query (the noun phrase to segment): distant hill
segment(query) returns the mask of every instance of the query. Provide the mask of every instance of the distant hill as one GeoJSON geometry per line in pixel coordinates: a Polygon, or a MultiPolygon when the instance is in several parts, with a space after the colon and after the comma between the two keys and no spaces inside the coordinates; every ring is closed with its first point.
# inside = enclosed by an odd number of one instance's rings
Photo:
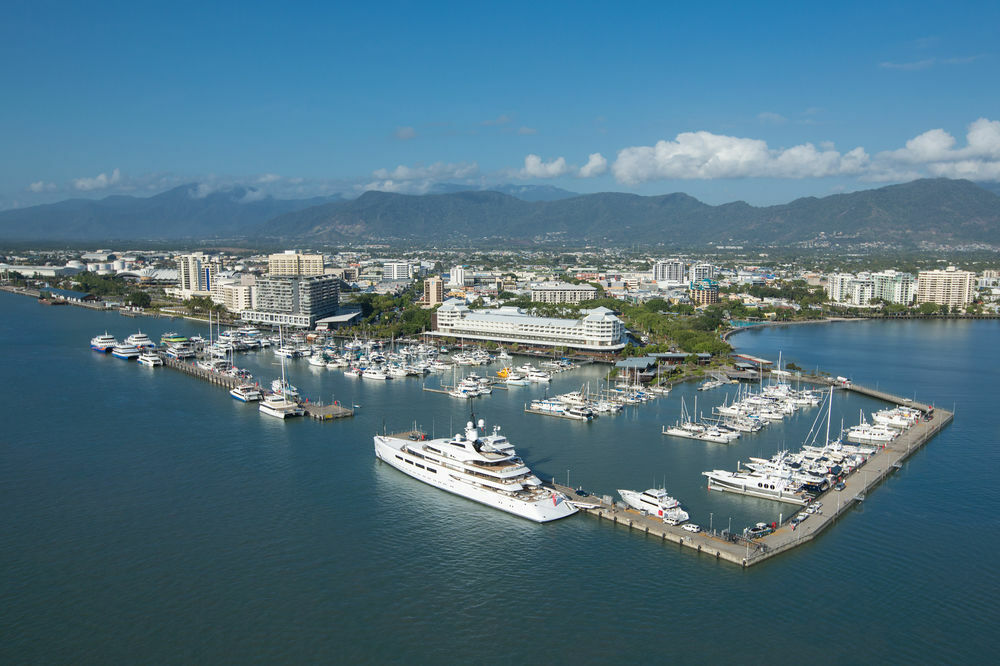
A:
{"type": "Polygon", "coordinates": [[[187,184],[148,198],[117,195],[97,200],[85,199],[72,199],[56,203],[0,212],[0,240],[65,240],[69,241],[119,239],[165,240],[230,236],[247,236],[249,230],[278,215],[336,200],[340,196],[297,200],[281,200],[266,196],[251,188],[239,187],[202,194],[197,184],[187,184]]]}
{"type": "Polygon", "coordinates": [[[439,242],[493,238],[524,240],[544,238],[578,241],[621,243],[663,243],[687,246],[721,242],[758,243],[796,243],[837,236],[854,242],[886,242],[912,247],[920,242],[1000,244],[1000,197],[967,180],[925,179],[904,184],[820,198],[808,197],[777,206],[755,207],[740,201],[713,207],[683,193],[648,197],[622,193],[585,194],[552,201],[526,201],[494,191],[473,191],[418,196],[369,191],[354,200],[334,202],[281,215],[261,226],[258,233],[268,237],[336,242],[364,240],[432,240],[439,242]]]}
{"type": "Polygon", "coordinates": [[[477,188],[466,185],[451,183],[439,183],[430,188],[429,194],[447,194],[471,191],[493,191],[509,195],[524,201],[553,201],[578,196],[579,194],[560,188],[548,185],[514,184],[506,184],[481,188],[477,188]]]}
{"type": "Polygon", "coordinates": [[[612,192],[581,195],[547,186],[507,185],[494,190],[467,190],[458,185],[441,185],[447,192],[420,196],[370,191],[352,200],[335,196],[301,200],[281,200],[263,196],[254,189],[236,188],[200,196],[198,185],[185,185],[149,198],[114,196],[98,200],[75,199],[47,205],[0,212],[0,239],[26,241],[172,240],[229,237],[268,241],[307,241],[341,243],[378,240],[447,243],[490,239],[521,244],[545,240],[626,245],[640,243],[688,247],[709,244],[800,243],[833,238],[848,243],[881,242],[910,248],[924,241],[944,244],[983,243],[1000,246],[1000,195],[967,180],[925,179],[903,184],[821,198],[809,197],[776,206],[756,207],[739,201],[713,207],[683,193],[654,196],[612,192]]]}

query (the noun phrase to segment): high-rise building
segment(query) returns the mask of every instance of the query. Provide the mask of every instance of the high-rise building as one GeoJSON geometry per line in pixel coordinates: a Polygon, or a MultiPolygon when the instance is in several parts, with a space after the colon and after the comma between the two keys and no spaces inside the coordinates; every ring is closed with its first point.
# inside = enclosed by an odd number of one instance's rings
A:
{"type": "Polygon", "coordinates": [[[194,253],[192,254],[180,255],[177,259],[178,267],[179,289],[183,297],[188,298],[194,295],[207,295],[212,290],[214,278],[218,272],[219,263],[203,253],[194,253]]]}
{"type": "Polygon", "coordinates": [[[683,283],[685,279],[686,266],[684,262],[677,260],[671,260],[669,261],[660,261],[655,263],[653,267],[653,280],[656,282],[673,282],[679,284],[683,283]]]}
{"type": "Polygon", "coordinates": [[[271,276],[258,278],[256,282],[256,295],[253,309],[242,313],[241,318],[246,321],[274,325],[289,325],[310,329],[318,319],[330,316],[336,313],[339,306],[339,278],[333,275],[325,276],[271,276]]]}
{"type": "Polygon", "coordinates": [[[828,276],[827,281],[827,291],[830,301],[842,303],[850,301],[851,287],[851,283],[855,278],[854,274],[846,273],[833,273],[828,276]]]}
{"type": "Polygon", "coordinates": [[[409,280],[411,276],[411,266],[409,262],[405,261],[389,261],[383,263],[383,279],[395,281],[398,280],[409,280]]]}
{"type": "Polygon", "coordinates": [[[884,300],[889,303],[906,305],[910,305],[913,301],[915,292],[915,280],[913,274],[889,270],[872,274],[874,290],[874,298],[884,300]]]}
{"type": "Polygon", "coordinates": [[[443,288],[444,284],[442,278],[438,276],[434,276],[425,280],[424,282],[423,303],[431,306],[439,304],[443,302],[443,297],[444,293],[443,288]]]}
{"type": "Polygon", "coordinates": [[[689,282],[694,283],[698,282],[702,280],[711,279],[715,277],[715,268],[712,264],[704,263],[698,263],[691,266],[689,270],[689,282]]]}
{"type": "Polygon", "coordinates": [[[447,285],[460,289],[464,287],[466,283],[467,275],[466,269],[463,266],[459,265],[453,267],[450,272],[450,279],[447,285]]]}
{"type": "Polygon", "coordinates": [[[324,274],[323,255],[319,254],[301,254],[294,250],[290,250],[282,253],[268,255],[268,273],[272,276],[311,276],[324,274]]]}
{"type": "Polygon", "coordinates": [[[974,286],[975,274],[968,271],[962,271],[953,266],[949,266],[944,270],[921,271],[918,275],[917,284],[917,303],[933,303],[955,307],[964,307],[972,302],[974,286]]]}
{"type": "Polygon", "coordinates": [[[714,304],[719,302],[719,286],[717,281],[706,278],[697,281],[691,282],[689,286],[689,295],[692,301],[698,305],[705,305],[714,304]]]}

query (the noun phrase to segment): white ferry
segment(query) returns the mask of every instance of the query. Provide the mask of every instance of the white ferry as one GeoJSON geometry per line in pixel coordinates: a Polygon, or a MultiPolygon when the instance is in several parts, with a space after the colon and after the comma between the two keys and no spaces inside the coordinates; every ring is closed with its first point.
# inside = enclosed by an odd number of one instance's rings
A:
{"type": "Polygon", "coordinates": [[[261,401],[259,407],[259,411],[263,414],[283,419],[303,415],[304,411],[298,403],[280,394],[270,394],[261,401]]]}
{"type": "Polygon", "coordinates": [[[262,400],[263,395],[259,388],[255,385],[251,384],[245,384],[234,387],[229,393],[235,399],[244,402],[256,402],[262,400]]]}
{"type": "Polygon", "coordinates": [[[464,434],[460,433],[451,438],[425,439],[413,432],[409,437],[374,435],[374,445],[376,457],[405,473],[428,484],[481,503],[536,522],[546,522],[573,515],[577,510],[564,494],[544,488],[541,482],[512,450],[504,437],[499,436],[497,427],[492,436],[480,436],[480,430],[486,425],[480,419],[478,429],[472,421],[468,422],[464,434]]]}
{"type": "Polygon", "coordinates": [[[163,366],[163,361],[159,354],[154,351],[147,350],[140,353],[138,360],[139,364],[150,367],[163,366]]]}
{"type": "Polygon", "coordinates": [[[148,337],[148,335],[139,331],[138,333],[128,336],[125,341],[126,343],[134,346],[140,349],[156,348],[156,344],[148,337]]]}
{"type": "Polygon", "coordinates": [[[111,352],[114,357],[124,360],[134,360],[138,358],[140,354],[139,348],[129,344],[118,344],[113,347],[111,352]]]}
{"type": "Polygon", "coordinates": [[[104,353],[110,352],[113,348],[119,344],[116,338],[112,336],[106,331],[105,334],[96,336],[90,340],[90,345],[92,350],[104,353]]]}

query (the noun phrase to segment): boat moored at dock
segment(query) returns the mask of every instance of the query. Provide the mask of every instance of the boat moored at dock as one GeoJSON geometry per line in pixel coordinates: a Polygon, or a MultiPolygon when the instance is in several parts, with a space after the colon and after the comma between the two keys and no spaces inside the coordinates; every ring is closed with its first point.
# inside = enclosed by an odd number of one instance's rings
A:
{"type": "Polygon", "coordinates": [[[464,432],[451,437],[427,440],[425,435],[415,432],[402,435],[374,435],[375,456],[412,477],[436,487],[472,500],[536,522],[546,522],[566,517],[577,512],[577,508],[559,491],[545,489],[541,482],[515,453],[505,438],[501,437],[497,429],[489,436],[480,433],[486,424],[481,419],[477,425],[469,421],[464,432]]]}

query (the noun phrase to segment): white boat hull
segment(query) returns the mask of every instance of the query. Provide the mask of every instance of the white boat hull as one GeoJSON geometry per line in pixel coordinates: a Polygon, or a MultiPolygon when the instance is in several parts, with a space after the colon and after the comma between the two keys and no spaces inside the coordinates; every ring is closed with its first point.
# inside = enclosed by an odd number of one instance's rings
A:
{"type": "Polygon", "coordinates": [[[425,468],[418,468],[415,463],[423,465],[426,461],[411,455],[401,448],[401,441],[390,437],[374,436],[374,445],[376,457],[411,477],[441,489],[477,502],[537,522],[546,522],[566,517],[578,511],[562,494],[553,494],[555,500],[549,499],[530,502],[498,492],[478,487],[456,479],[443,468],[434,473],[425,468]]]}

